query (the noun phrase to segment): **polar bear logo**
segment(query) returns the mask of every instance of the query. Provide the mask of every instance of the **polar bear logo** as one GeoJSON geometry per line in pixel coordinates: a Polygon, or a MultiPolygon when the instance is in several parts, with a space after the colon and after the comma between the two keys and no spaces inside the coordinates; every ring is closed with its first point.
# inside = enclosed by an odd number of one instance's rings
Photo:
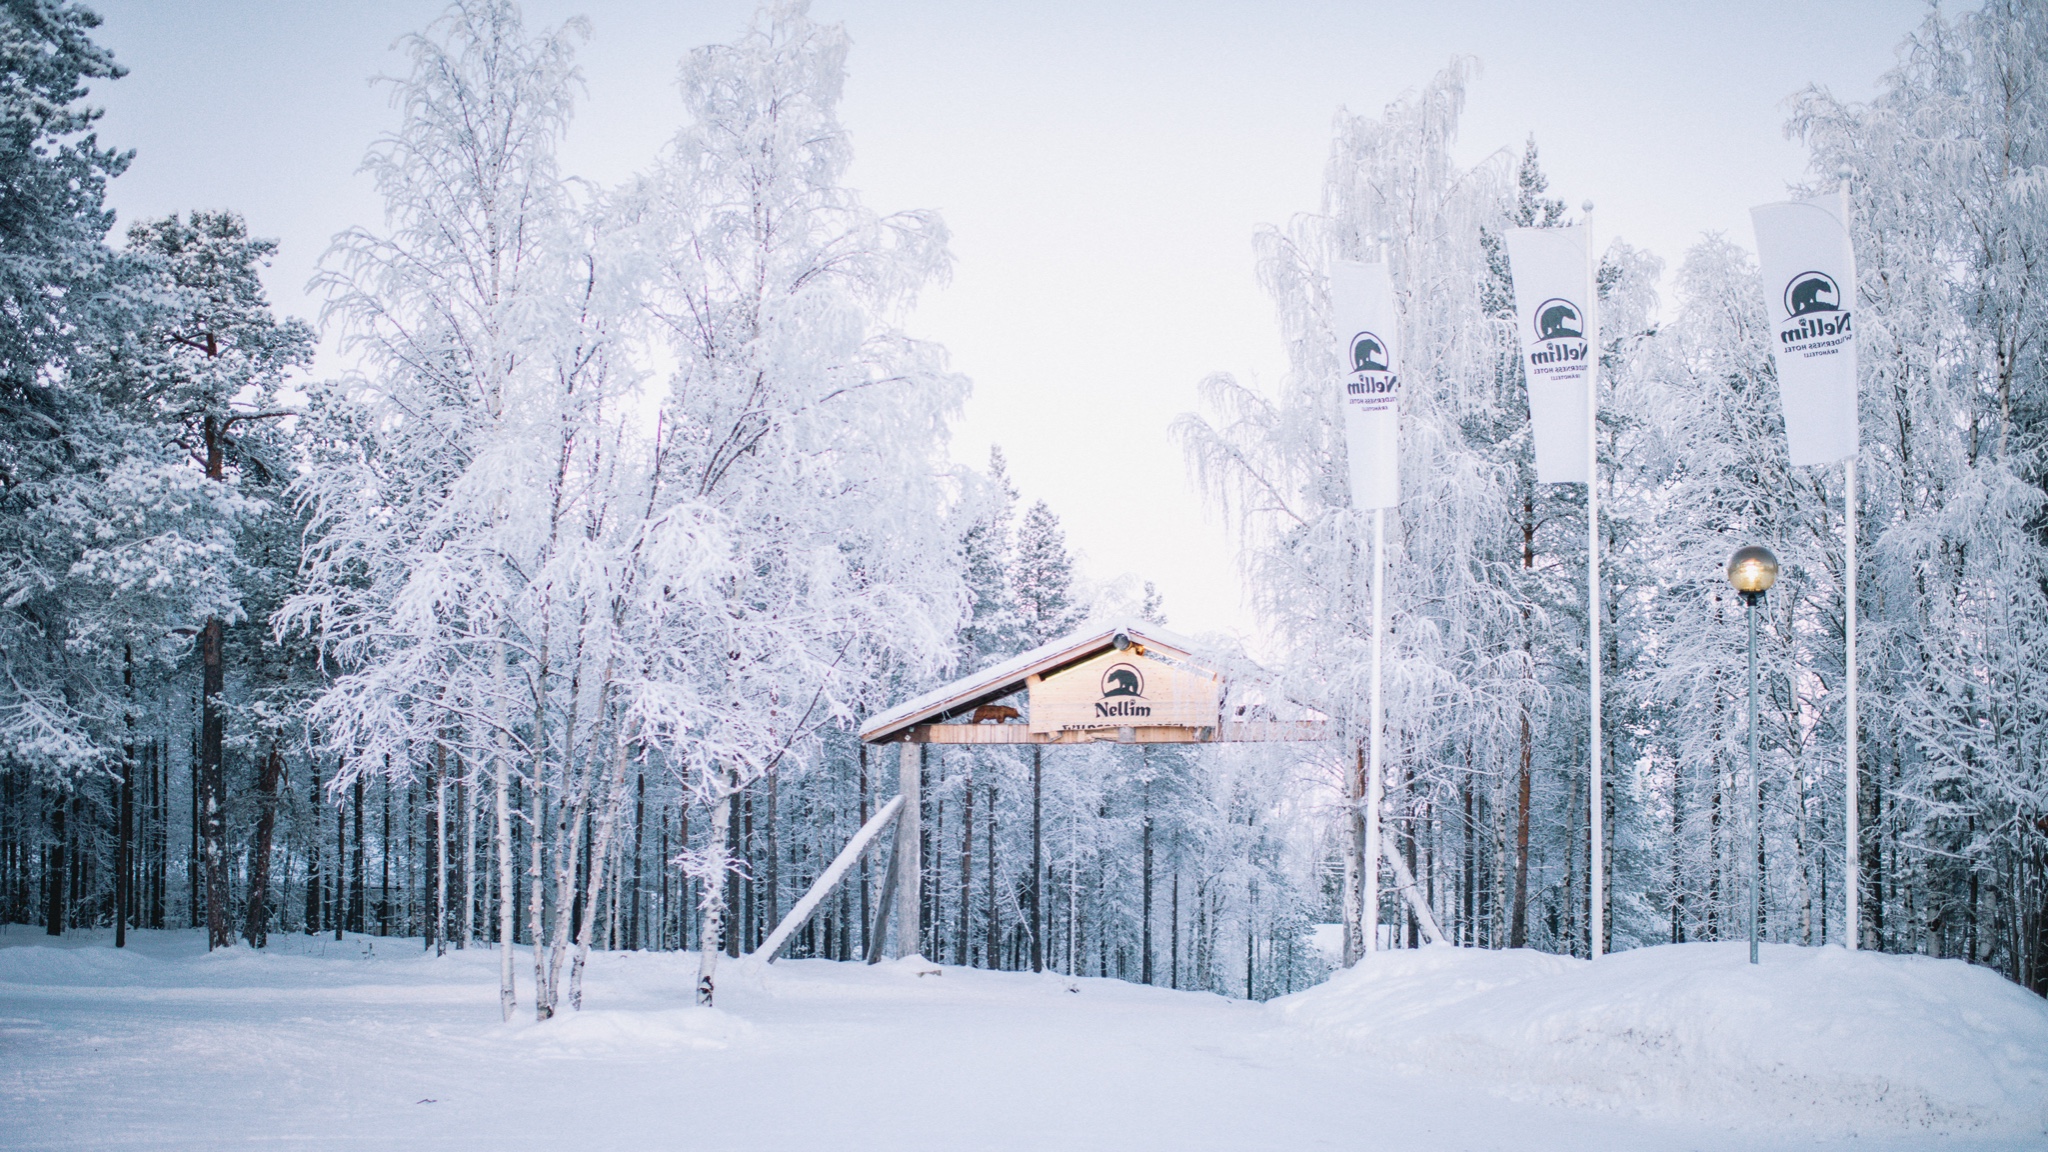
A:
{"type": "Polygon", "coordinates": [[[1127,697],[1142,697],[1143,678],[1134,664],[1120,663],[1113,666],[1105,672],[1101,684],[1102,698],[1127,697]]]}
{"type": "Polygon", "coordinates": [[[1808,271],[1795,276],[1788,284],[1786,291],[1786,306],[1788,317],[1794,318],[1812,313],[1840,311],[1841,305],[1841,294],[1835,281],[1824,272],[1808,271]]]}
{"type": "Polygon", "coordinates": [[[1539,340],[1583,339],[1583,325],[1579,310],[1573,303],[1560,299],[1551,299],[1543,303],[1536,311],[1536,326],[1539,340]]]}
{"type": "Polygon", "coordinates": [[[1351,342],[1353,372],[1386,372],[1390,370],[1386,362],[1388,358],[1384,344],[1376,335],[1368,331],[1357,334],[1351,342]]]}

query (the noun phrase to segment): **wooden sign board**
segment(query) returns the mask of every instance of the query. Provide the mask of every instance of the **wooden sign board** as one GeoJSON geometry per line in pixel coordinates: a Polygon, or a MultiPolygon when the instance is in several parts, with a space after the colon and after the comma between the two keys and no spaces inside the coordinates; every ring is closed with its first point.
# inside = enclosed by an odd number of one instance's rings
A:
{"type": "Polygon", "coordinates": [[[1220,679],[1216,675],[1168,664],[1131,650],[1107,652],[1044,678],[1030,680],[1029,732],[1044,733],[1110,728],[1171,726],[1214,727],[1218,722],[1220,679]]]}

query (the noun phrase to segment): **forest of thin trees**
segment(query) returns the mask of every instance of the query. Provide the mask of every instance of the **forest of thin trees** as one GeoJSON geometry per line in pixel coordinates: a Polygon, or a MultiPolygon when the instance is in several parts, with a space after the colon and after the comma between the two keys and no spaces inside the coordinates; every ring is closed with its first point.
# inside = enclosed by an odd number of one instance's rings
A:
{"type": "MultiPolygon", "coordinates": [[[[856,740],[862,718],[1103,618],[1168,622],[1153,588],[1077,574],[1054,510],[1020,496],[998,451],[979,469],[951,463],[945,435],[968,384],[901,325],[951,260],[936,212],[876,213],[842,182],[852,145],[836,116],[849,40],[788,2],[682,62],[677,132],[632,180],[601,188],[557,167],[573,108],[581,22],[535,30],[504,0],[465,0],[403,45],[410,72],[392,82],[397,125],[367,151],[385,222],[337,236],[315,286],[340,367],[314,363],[314,329],[274,314],[258,275],[276,248],[230,210],[115,225],[103,196],[129,157],[97,140],[86,88],[122,75],[76,2],[7,0],[0,335],[0,921],[47,931],[200,928],[212,947],[262,947],[276,933],[400,938],[427,950],[497,947],[504,1011],[576,1008],[590,950],[754,950],[894,787],[897,760],[856,740]]],[[[1765,605],[1762,854],[1765,938],[1962,958],[2048,993],[2048,693],[2032,670],[2048,664],[2048,335],[2040,255],[2048,238],[2048,21],[2036,6],[1995,2],[1968,16],[1929,15],[1867,105],[1803,93],[1789,127],[1811,152],[1814,192],[1849,183],[1862,291],[1862,924],[1844,925],[1841,476],[1787,465],[1755,260],[1729,237],[1707,236],[1676,265],[1603,237],[1601,439],[1608,949],[1742,937],[1748,791],[1740,608],[1719,574],[1733,546],[1768,542],[1786,567],[1765,605]]],[[[1463,166],[1451,156],[1470,68],[1461,62],[1376,115],[1340,116],[1319,210],[1254,238],[1292,369],[1270,392],[1217,375],[1174,428],[1197,483],[1238,535],[1243,576],[1268,638],[1262,667],[1226,639],[1197,636],[1211,659],[1330,719],[1338,737],[1320,745],[925,748],[920,954],[945,963],[1115,978],[1262,999],[1314,985],[1338,962],[1317,941],[1355,887],[1368,633],[1362,519],[1348,506],[1325,278],[1330,260],[1386,257],[1404,313],[1403,504],[1390,521],[1386,826],[1454,943],[1589,954],[1584,487],[1535,483],[1503,233],[1575,221],[1530,142],[1463,166]]],[[[868,955],[887,852],[872,851],[784,952],[849,961],[868,955]]],[[[1379,918],[1394,946],[1418,945],[1418,927],[1389,888],[1379,918]]]]}

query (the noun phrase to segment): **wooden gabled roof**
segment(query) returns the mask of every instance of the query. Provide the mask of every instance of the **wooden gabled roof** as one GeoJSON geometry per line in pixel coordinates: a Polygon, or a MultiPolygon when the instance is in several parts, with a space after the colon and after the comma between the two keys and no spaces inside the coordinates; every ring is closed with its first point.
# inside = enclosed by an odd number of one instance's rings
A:
{"type": "Polygon", "coordinates": [[[861,728],[860,739],[873,744],[903,738],[915,726],[944,719],[1005,698],[1025,689],[1029,677],[1049,675],[1118,647],[1118,637],[1153,654],[1183,661],[1193,661],[1191,642],[1145,621],[1121,620],[1091,626],[1055,640],[992,667],[933,690],[869,719],[861,728]]]}

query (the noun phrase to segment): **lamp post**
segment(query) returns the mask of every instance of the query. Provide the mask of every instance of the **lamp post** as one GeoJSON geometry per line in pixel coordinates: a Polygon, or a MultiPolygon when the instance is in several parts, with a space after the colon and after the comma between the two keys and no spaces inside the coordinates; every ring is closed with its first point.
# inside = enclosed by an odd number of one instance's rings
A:
{"type": "Polygon", "coordinates": [[[1758,964],[1759,897],[1761,842],[1761,812],[1758,770],[1758,686],[1756,644],[1758,603],[1777,578],[1779,567],[1775,554],[1763,546],[1753,545],[1737,550],[1728,562],[1726,576],[1747,606],[1748,628],[1749,700],[1748,752],[1750,791],[1748,808],[1752,834],[1748,864],[1748,923],[1750,964],[1758,964]]]}

